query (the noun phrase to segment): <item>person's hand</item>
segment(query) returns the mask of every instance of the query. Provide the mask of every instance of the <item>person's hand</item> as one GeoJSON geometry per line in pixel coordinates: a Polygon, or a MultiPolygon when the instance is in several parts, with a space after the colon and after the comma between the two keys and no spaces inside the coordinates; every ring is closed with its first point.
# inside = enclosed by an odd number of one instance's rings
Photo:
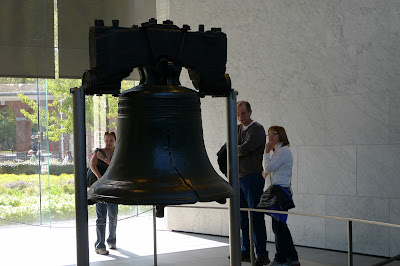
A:
{"type": "Polygon", "coordinates": [[[270,152],[274,146],[274,143],[272,141],[268,141],[270,142],[266,143],[265,149],[265,153],[270,153],[270,152]]]}

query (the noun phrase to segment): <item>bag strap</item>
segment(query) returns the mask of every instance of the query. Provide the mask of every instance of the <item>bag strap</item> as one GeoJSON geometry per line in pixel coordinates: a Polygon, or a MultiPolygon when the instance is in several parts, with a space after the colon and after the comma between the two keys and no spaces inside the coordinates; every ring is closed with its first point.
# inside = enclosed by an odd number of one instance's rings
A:
{"type": "Polygon", "coordinates": [[[100,151],[103,155],[105,157],[107,157],[105,151],[103,149],[99,148],[97,148],[96,151],[100,151]]]}
{"type": "Polygon", "coordinates": [[[102,149],[100,149],[100,152],[105,156],[103,157],[107,157],[105,151],[102,149]]]}
{"type": "MultiPolygon", "coordinates": [[[[106,159],[107,158],[106,154],[104,150],[100,148],[98,148],[94,151],[100,151],[103,155],[106,159]]],[[[107,164],[101,160],[98,160],[97,164],[98,166],[104,164],[108,167],[108,164],[107,164]]]]}

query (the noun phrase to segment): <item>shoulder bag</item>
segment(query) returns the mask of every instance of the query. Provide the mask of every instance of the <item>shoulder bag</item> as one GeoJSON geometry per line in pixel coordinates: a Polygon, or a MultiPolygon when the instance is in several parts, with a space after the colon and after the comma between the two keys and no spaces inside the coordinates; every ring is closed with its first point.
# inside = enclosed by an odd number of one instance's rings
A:
{"type": "MultiPolygon", "coordinates": [[[[87,186],[88,188],[94,183],[98,180],[97,176],[94,174],[90,167],[89,166],[87,173],[87,186]]],[[[101,160],[98,160],[97,167],[100,173],[101,174],[103,175],[106,171],[108,167],[108,164],[107,164],[101,160]]],[[[105,152],[101,149],[96,149],[96,151],[94,152],[100,151],[106,158],[106,156],[105,152]]]]}

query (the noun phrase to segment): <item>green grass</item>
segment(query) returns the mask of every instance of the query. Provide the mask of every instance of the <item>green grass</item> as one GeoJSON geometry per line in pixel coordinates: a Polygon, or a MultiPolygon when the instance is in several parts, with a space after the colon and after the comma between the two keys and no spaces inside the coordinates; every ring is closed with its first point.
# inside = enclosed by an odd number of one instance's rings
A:
{"type": "MultiPolygon", "coordinates": [[[[75,219],[75,198],[74,175],[69,174],[53,175],[42,175],[40,182],[38,174],[32,175],[24,175],[0,174],[0,225],[8,225],[14,222],[21,223],[37,223],[41,212],[42,220],[61,221],[65,221],[75,219]],[[39,189],[39,183],[41,184],[41,189],[39,189]]],[[[119,212],[120,216],[132,215],[136,214],[136,206],[124,205],[119,205],[119,212]]],[[[89,218],[96,218],[95,205],[89,205],[88,210],[89,218]]],[[[150,206],[140,206],[139,213],[145,211],[150,206]]]]}

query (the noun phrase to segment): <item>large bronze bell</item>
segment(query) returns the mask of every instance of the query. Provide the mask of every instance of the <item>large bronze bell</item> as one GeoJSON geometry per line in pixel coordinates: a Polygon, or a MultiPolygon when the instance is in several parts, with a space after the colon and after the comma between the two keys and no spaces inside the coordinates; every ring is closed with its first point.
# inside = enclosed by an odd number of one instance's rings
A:
{"type": "Polygon", "coordinates": [[[216,201],[221,203],[233,195],[233,189],[223,178],[218,175],[212,166],[206,153],[203,137],[201,116],[200,99],[197,92],[181,86],[151,85],[143,84],[122,93],[119,98],[118,123],[118,130],[116,148],[110,165],[103,177],[92,185],[88,193],[88,201],[134,205],[158,205],[189,204],[197,202],[207,202],[216,201]]]}

